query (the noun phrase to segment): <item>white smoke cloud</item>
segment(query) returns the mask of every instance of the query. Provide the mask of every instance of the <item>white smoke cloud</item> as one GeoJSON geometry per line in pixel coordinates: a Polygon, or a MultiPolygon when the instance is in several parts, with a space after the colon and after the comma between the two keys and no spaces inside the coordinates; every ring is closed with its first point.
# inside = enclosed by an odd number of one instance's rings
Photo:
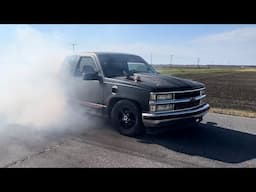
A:
{"type": "Polygon", "coordinates": [[[68,117],[71,111],[67,104],[65,94],[63,94],[63,89],[62,84],[59,80],[59,76],[60,68],[64,58],[68,53],[60,40],[54,36],[46,35],[27,25],[22,25],[13,30],[13,34],[6,47],[0,49],[0,66],[1,70],[0,81],[0,88],[1,92],[0,97],[0,124],[17,124],[25,126],[32,126],[36,128],[41,128],[53,126],[58,126],[62,121],[68,122],[68,117]]]}

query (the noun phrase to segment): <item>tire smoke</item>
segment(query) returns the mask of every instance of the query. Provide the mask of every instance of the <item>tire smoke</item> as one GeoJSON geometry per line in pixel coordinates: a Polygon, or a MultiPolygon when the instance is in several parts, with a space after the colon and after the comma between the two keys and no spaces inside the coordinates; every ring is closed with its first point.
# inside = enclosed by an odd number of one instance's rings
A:
{"type": "Polygon", "coordinates": [[[63,84],[60,80],[60,68],[65,57],[69,52],[61,41],[57,38],[53,36],[47,36],[29,26],[18,26],[14,31],[13,35],[8,44],[5,48],[0,50],[0,65],[1,69],[0,82],[0,88],[1,92],[0,97],[0,128],[8,124],[17,124],[23,126],[31,126],[38,129],[53,127],[59,127],[64,126],[72,122],[76,122],[79,115],[75,114],[74,110],[68,105],[66,96],[63,90],[63,84]]]}

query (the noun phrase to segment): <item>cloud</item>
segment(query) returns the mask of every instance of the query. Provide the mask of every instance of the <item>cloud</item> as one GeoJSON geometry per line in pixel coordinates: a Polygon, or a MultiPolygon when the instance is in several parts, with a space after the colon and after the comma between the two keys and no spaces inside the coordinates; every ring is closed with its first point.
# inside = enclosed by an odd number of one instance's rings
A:
{"type": "Polygon", "coordinates": [[[148,61],[150,60],[150,54],[152,54],[153,59],[153,63],[170,64],[170,55],[173,54],[173,62],[177,64],[195,64],[198,57],[200,57],[201,64],[222,64],[245,65],[256,65],[256,56],[255,52],[256,48],[256,27],[248,27],[244,28],[240,28],[233,30],[206,35],[193,39],[189,41],[180,42],[179,44],[167,44],[140,42],[133,43],[133,42],[124,44],[120,43],[112,43],[97,45],[90,43],[84,46],[80,47],[90,51],[112,51],[133,53],[138,54],[142,56],[148,61]]]}
{"type": "Polygon", "coordinates": [[[224,64],[247,65],[256,65],[256,57],[255,53],[256,47],[256,30],[255,26],[250,28],[243,28],[237,29],[230,31],[214,34],[198,38],[190,42],[192,48],[190,48],[199,54],[202,57],[206,60],[209,58],[215,59],[218,64],[224,64]]]}
{"type": "Polygon", "coordinates": [[[245,43],[252,43],[250,42],[256,43],[256,28],[254,27],[247,27],[245,28],[241,28],[233,30],[215,34],[213,34],[198,38],[194,40],[195,42],[204,43],[226,43],[230,44],[245,43]]]}
{"type": "MultiPolygon", "coordinates": [[[[243,27],[236,29],[205,35],[189,40],[180,41],[172,44],[164,43],[154,43],[146,42],[143,40],[132,40],[129,42],[122,42],[113,40],[116,34],[113,34],[112,40],[108,40],[103,42],[100,42],[91,38],[90,33],[84,35],[76,48],[78,52],[83,51],[102,51],[125,52],[132,53],[140,55],[150,63],[150,53],[152,56],[154,65],[159,63],[166,64],[170,64],[170,55],[173,54],[173,63],[178,64],[195,64],[199,56],[200,58],[200,64],[224,64],[247,65],[256,65],[256,54],[254,53],[256,49],[256,27],[252,26],[253,27],[243,27]]],[[[27,44],[27,36],[36,36],[37,38],[31,40],[30,44],[44,45],[47,38],[47,43],[52,45],[47,49],[53,51],[58,49],[62,46],[72,52],[71,40],[65,36],[65,32],[57,29],[43,32],[36,30],[30,26],[23,25],[19,25],[17,30],[15,32],[15,41],[19,39],[20,44],[27,44]],[[53,42],[58,42],[56,47],[53,42]]],[[[35,51],[37,51],[39,55],[44,46],[38,46],[35,51]]],[[[105,33],[103,29],[100,34],[104,36],[105,33]]],[[[128,33],[122,33],[118,36],[124,36],[128,33]]],[[[165,39],[169,39],[167,35],[165,39]]]]}

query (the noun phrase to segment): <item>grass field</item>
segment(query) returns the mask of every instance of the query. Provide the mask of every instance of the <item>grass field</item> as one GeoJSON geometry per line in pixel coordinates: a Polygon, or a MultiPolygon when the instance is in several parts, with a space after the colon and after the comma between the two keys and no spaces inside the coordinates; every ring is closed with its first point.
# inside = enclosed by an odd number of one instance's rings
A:
{"type": "Polygon", "coordinates": [[[207,89],[207,99],[212,108],[212,111],[220,113],[236,115],[250,117],[256,117],[256,68],[244,68],[234,67],[226,68],[228,67],[198,68],[189,68],[181,67],[177,68],[167,67],[156,67],[157,71],[161,73],[194,80],[199,81],[205,84],[207,89]]]}

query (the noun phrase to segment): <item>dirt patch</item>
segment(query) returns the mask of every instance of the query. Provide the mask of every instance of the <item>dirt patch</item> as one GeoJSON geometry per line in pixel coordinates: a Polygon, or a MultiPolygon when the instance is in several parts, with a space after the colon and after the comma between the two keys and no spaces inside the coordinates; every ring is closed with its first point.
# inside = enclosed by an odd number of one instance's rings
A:
{"type": "Polygon", "coordinates": [[[253,113],[256,113],[256,69],[236,69],[230,68],[229,71],[226,67],[223,71],[214,69],[187,69],[182,68],[182,74],[178,68],[172,69],[170,68],[158,69],[161,73],[166,74],[172,75],[201,82],[205,84],[207,89],[207,100],[212,108],[217,108],[213,111],[221,113],[230,114],[249,117],[256,117],[253,113]]]}

